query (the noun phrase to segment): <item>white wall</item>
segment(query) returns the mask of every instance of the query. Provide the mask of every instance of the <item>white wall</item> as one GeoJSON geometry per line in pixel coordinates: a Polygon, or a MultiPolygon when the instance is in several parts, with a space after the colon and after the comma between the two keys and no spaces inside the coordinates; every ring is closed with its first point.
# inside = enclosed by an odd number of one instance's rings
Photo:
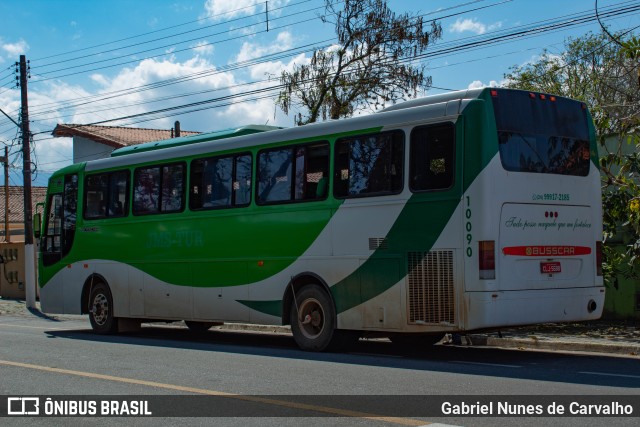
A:
{"type": "Polygon", "coordinates": [[[73,163],[85,162],[86,161],[109,157],[114,148],[104,144],[98,143],[92,140],[78,136],[73,136],[73,163]]]}

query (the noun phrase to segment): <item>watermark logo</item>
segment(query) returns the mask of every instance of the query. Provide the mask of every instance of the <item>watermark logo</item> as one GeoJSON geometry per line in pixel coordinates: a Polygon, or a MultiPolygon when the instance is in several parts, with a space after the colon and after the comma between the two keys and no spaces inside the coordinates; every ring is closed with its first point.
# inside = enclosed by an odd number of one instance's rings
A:
{"type": "Polygon", "coordinates": [[[38,397],[9,397],[8,400],[7,415],[40,415],[40,401],[38,397]]]}

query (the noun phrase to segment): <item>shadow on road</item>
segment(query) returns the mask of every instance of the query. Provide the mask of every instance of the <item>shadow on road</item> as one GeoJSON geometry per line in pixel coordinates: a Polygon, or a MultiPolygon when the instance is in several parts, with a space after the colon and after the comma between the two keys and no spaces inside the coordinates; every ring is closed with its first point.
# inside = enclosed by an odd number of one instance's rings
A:
{"type": "Polygon", "coordinates": [[[581,354],[472,347],[464,347],[437,345],[417,351],[398,348],[386,340],[361,340],[346,353],[312,353],[299,350],[290,336],[276,334],[223,331],[191,332],[185,328],[158,326],[145,326],[139,332],[105,336],[95,334],[90,330],[51,330],[44,332],[51,338],[101,342],[119,345],[140,345],[169,348],[178,348],[217,353],[239,354],[275,358],[295,359],[392,368],[518,379],[640,389],[640,363],[635,359],[592,354],[581,354]]]}

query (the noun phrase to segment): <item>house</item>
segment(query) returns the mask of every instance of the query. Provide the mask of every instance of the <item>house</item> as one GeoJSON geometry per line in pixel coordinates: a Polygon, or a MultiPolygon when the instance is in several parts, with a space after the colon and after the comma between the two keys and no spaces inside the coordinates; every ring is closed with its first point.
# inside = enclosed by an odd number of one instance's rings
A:
{"type": "MultiPolygon", "coordinates": [[[[25,298],[25,262],[24,209],[24,188],[20,186],[0,186],[0,254],[3,272],[0,276],[0,298],[25,298]],[[6,203],[5,194],[8,194],[8,207],[6,203]],[[4,215],[8,210],[8,217],[4,215]],[[8,225],[4,222],[8,219],[8,225]]],[[[32,210],[36,212],[36,205],[45,201],[47,187],[32,187],[32,210]]]]}
{"type": "MultiPolygon", "coordinates": [[[[0,241],[24,242],[24,190],[22,186],[8,186],[9,202],[8,208],[9,238],[8,240],[5,228],[5,211],[7,210],[5,204],[5,187],[0,185],[0,241]]],[[[46,195],[47,187],[32,187],[32,211],[36,213],[36,205],[39,203],[44,203],[46,195]]]]}
{"type": "Polygon", "coordinates": [[[67,124],[58,124],[52,132],[53,137],[73,137],[73,163],[88,161],[108,157],[113,150],[124,147],[143,143],[168,139],[175,137],[194,135],[200,133],[191,131],[180,131],[178,121],[175,128],[167,130],[110,126],[67,124]]]}

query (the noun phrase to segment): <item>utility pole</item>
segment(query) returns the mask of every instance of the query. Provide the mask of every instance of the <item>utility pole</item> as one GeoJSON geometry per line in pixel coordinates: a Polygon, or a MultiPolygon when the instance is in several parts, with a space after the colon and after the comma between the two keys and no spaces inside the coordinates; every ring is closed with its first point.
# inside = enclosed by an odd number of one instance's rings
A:
{"type": "Polygon", "coordinates": [[[5,236],[5,242],[10,243],[11,239],[11,235],[9,225],[9,164],[8,147],[5,147],[4,153],[4,157],[0,157],[0,159],[4,165],[4,175],[5,205],[5,216],[4,220],[5,236]]]}
{"type": "Polygon", "coordinates": [[[20,55],[19,70],[20,75],[21,103],[21,120],[23,151],[23,177],[24,199],[24,221],[25,243],[25,284],[26,304],[27,308],[36,308],[35,255],[33,235],[32,210],[31,165],[30,154],[30,138],[31,136],[29,123],[27,90],[28,68],[25,55],[20,55]]]}
{"type": "MultiPolygon", "coordinates": [[[[6,242],[10,243],[9,217],[9,166],[8,147],[5,146],[5,155],[0,159],[4,164],[5,190],[5,238],[6,242]]],[[[0,108],[0,112],[12,122],[19,128],[21,127],[15,120],[1,109],[0,108]]]]}

